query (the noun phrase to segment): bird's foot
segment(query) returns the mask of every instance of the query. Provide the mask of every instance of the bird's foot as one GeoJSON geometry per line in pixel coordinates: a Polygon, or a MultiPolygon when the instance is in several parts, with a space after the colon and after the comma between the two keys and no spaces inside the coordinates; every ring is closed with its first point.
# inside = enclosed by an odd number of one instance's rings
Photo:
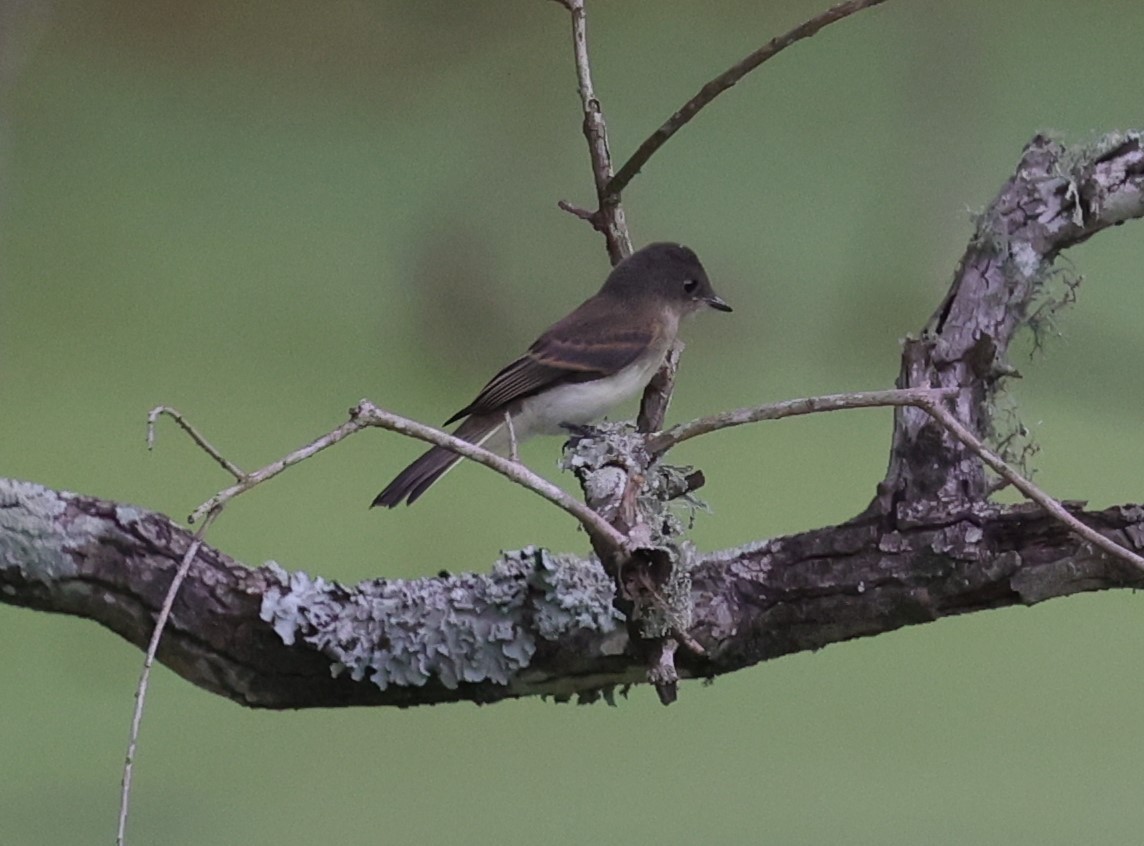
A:
{"type": "Polygon", "coordinates": [[[591,438],[597,438],[601,436],[602,431],[599,427],[589,424],[580,424],[564,422],[560,424],[560,427],[569,433],[569,440],[573,442],[591,438]]]}

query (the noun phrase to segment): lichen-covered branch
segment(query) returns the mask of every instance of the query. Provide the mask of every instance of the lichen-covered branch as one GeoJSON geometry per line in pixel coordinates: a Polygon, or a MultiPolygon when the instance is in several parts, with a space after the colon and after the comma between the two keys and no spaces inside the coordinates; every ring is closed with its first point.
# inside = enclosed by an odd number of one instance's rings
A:
{"type": "MultiPolygon", "coordinates": [[[[158,658],[194,684],[248,706],[273,709],[362,705],[406,706],[466,700],[484,703],[528,695],[594,698],[646,679],[647,667],[613,608],[613,582],[596,562],[533,549],[505,555],[488,574],[411,580],[373,580],[348,587],[269,564],[252,570],[204,545],[177,598],[158,658]]],[[[942,513],[890,531],[873,518],[700,557],[692,567],[692,635],[704,647],[705,656],[679,651],[674,661],[682,677],[714,677],[776,657],[969,611],[1034,603],[1075,592],[1144,586],[1144,576],[1124,562],[1093,552],[1039,509],[982,506],[958,515],[942,513]]],[[[133,507],[0,479],[0,599],[10,604],[89,618],[143,648],[191,535],[164,516],[133,507]]],[[[1140,549],[1144,542],[1144,506],[1126,506],[1077,516],[1118,542],[1140,549]]]]}
{"type": "MultiPolygon", "coordinates": [[[[983,439],[995,434],[994,400],[1005,377],[1012,372],[1006,356],[1015,334],[1032,323],[1034,331],[1040,305],[1060,296],[1053,286],[1068,287],[1054,275],[1053,264],[1061,251],[1107,228],[1144,215],[1144,153],[1139,132],[1110,134],[1088,146],[1068,148],[1046,137],[1037,135],[1027,146],[1014,173],[979,219],[977,230],[961,260],[950,289],[919,336],[905,341],[897,387],[964,387],[952,410],[970,430],[983,439]]],[[[908,510],[910,503],[982,501],[991,487],[982,462],[919,408],[900,407],[896,412],[889,468],[871,509],[890,516],[903,503],[908,510]]]]}

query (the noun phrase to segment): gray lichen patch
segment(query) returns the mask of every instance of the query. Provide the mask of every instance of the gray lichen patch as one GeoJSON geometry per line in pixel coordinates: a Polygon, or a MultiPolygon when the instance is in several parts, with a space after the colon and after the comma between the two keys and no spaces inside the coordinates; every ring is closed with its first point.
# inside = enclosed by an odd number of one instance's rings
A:
{"type": "Polygon", "coordinates": [[[638,519],[628,535],[640,547],[642,562],[628,565],[630,578],[624,577],[626,589],[635,606],[633,614],[646,638],[661,638],[676,630],[688,630],[692,619],[691,573],[694,551],[690,544],[679,540],[693,526],[696,513],[707,506],[691,494],[693,468],[668,465],[656,460],[646,450],[646,436],[636,431],[632,424],[621,422],[601,424],[570,440],[561,467],[574,473],[580,482],[588,504],[603,515],[616,514],[631,473],[642,481],[636,499],[638,519]],[[640,567],[641,573],[631,573],[631,567],[640,567]]]}
{"type": "Polygon", "coordinates": [[[589,434],[572,438],[560,463],[561,468],[572,472],[580,482],[590,506],[605,514],[613,511],[628,482],[628,470],[641,469],[644,481],[638,495],[638,507],[644,523],[652,530],[654,543],[666,542],[692,528],[696,512],[708,510],[706,504],[691,494],[689,478],[694,468],[671,465],[652,460],[646,449],[646,437],[629,422],[613,422],[588,427],[589,434]]]}
{"type": "Polygon", "coordinates": [[[613,605],[614,583],[596,558],[585,560],[569,555],[556,555],[529,547],[524,550],[505,554],[497,568],[511,561],[523,568],[532,566],[528,577],[530,586],[544,596],[534,603],[533,619],[537,633],[543,639],[553,641],[577,631],[588,630],[606,634],[614,630],[623,616],[613,605]]]}
{"type": "Polygon", "coordinates": [[[616,628],[618,613],[612,608],[612,584],[598,562],[532,548],[505,554],[489,574],[461,574],[444,578],[370,581],[347,587],[299,572],[288,573],[272,562],[266,566],[275,584],[264,593],[260,615],[289,646],[301,639],[331,658],[333,674],[347,671],[354,680],[368,679],[385,691],[390,685],[422,686],[434,679],[451,690],[462,683],[493,682],[507,686],[518,672],[527,667],[537,648],[537,639],[555,640],[582,630],[604,635],[616,628]]]}
{"type": "Polygon", "coordinates": [[[81,515],[66,521],[58,519],[67,507],[66,496],[37,484],[4,479],[0,479],[0,549],[0,568],[14,568],[25,578],[52,583],[75,574],[76,566],[71,554],[74,549],[92,544],[102,531],[103,522],[81,515]]]}

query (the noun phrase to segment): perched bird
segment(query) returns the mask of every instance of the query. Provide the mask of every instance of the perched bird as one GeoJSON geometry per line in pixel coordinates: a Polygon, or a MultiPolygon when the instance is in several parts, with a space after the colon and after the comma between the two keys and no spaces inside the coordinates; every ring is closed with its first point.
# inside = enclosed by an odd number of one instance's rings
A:
{"type": "MultiPolygon", "coordinates": [[[[677,334],[682,318],[707,307],[728,312],[732,310],[714,291],[703,267],[692,250],[674,243],[652,243],[615,265],[599,292],[545,331],[529,348],[527,353],[498,372],[471,402],[445,422],[445,426],[466,417],[453,434],[503,456],[515,451],[515,445],[535,434],[561,434],[567,426],[581,426],[599,418],[616,405],[642,391],[660,367],[677,334]]],[[[404,500],[411,504],[461,459],[460,455],[435,446],[407,467],[374,499],[372,506],[395,507],[404,500]]]]}

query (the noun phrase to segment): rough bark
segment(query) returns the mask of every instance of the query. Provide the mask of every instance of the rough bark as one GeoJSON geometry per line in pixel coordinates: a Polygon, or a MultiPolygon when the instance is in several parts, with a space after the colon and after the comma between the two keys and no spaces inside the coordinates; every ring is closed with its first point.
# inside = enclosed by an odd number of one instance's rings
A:
{"type": "MultiPolygon", "coordinates": [[[[497,593],[512,601],[483,604],[468,575],[405,582],[378,580],[346,587],[294,575],[288,593],[282,571],[272,566],[250,569],[204,545],[178,595],[158,658],[192,683],[251,707],[276,708],[423,704],[463,700],[482,702],[533,694],[594,696],[645,679],[647,664],[612,615],[610,590],[587,595],[576,571],[596,571],[595,561],[572,559],[544,562],[535,550],[489,578],[497,593]],[[389,635],[369,640],[432,662],[432,649],[422,650],[408,637],[400,644],[392,631],[421,634],[442,629],[442,616],[471,631],[464,618],[513,629],[499,636],[457,642],[448,657],[456,684],[441,683],[441,666],[410,684],[398,683],[395,658],[384,690],[374,679],[353,680],[351,668],[334,678],[329,651],[306,641],[336,609],[364,608],[360,600],[389,592],[395,599],[387,614],[371,620],[389,635]],[[262,612],[274,592],[298,599],[297,617],[279,630],[262,612]],[[504,677],[495,676],[513,663],[502,656],[528,643],[504,677]],[[535,575],[550,565],[554,574],[542,582],[535,575]],[[553,625],[554,614],[578,625],[553,625]]],[[[1144,576],[1129,565],[1085,549],[1057,522],[1031,507],[984,507],[956,515],[938,514],[892,530],[872,517],[701,558],[692,571],[693,635],[708,651],[703,659],[681,652],[675,657],[683,676],[716,677],[782,655],[971,611],[1037,602],[1082,591],[1144,586],[1144,576]]],[[[0,482],[0,593],[8,603],[93,619],[142,648],[191,535],[162,514],[7,480],[0,482]]],[[[1076,511],[1088,524],[1137,549],[1144,543],[1144,506],[1127,506],[1094,513],[1076,511]]],[[[351,615],[342,647],[365,631],[366,615],[351,615]]]]}
{"type": "MultiPolygon", "coordinates": [[[[276,708],[360,705],[409,705],[461,700],[483,702],[534,694],[593,698],[647,678],[646,642],[634,638],[615,611],[611,580],[595,561],[530,549],[504,557],[492,574],[403,581],[375,580],[348,587],[271,566],[249,569],[204,545],[178,597],[158,658],[193,683],[252,707],[276,708]]],[[[975,610],[1025,604],[1083,591],[1142,586],[1144,574],[1118,559],[1094,551],[1037,508],[989,504],[990,480],[980,462],[920,411],[904,408],[895,413],[889,469],[867,511],[847,523],[714,554],[690,556],[691,615],[687,630],[707,654],[678,651],[674,659],[682,676],[708,677],[740,669],[777,656],[975,610]]],[[[1109,136],[1086,149],[1068,150],[1041,136],[1030,142],[1013,176],[983,216],[947,295],[920,337],[905,341],[899,386],[960,386],[952,406],[961,420],[982,436],[994,435],[994,403],[1008,369],[1004,356],[1016,331],[1033,323],[1060,283],[1049,269],[1060,251],[1106,228],[1144,215],[1144,156],[1138,134],[1109,136]]],[[[144,647],[164,594],[191,537],[168,518],[142,509],[0,479],[0,601],[89,618],[144,647]]],[[[1099,532],[1136,551],[1144,549],[1144,506],[1128,505],[1088,513],[1075,503],[1069,509],[1099,532]]]]}

